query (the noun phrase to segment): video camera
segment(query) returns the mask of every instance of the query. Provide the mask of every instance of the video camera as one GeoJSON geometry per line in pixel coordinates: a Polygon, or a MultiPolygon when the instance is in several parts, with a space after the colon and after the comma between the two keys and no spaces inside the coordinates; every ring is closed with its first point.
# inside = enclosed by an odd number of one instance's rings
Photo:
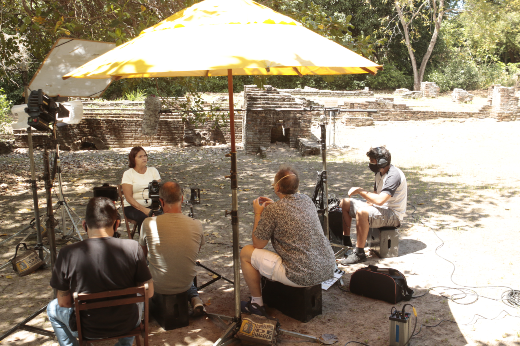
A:
{"type": "Polygon", "coordinates": [[[154,180],[148,184],[148,189],[149,197],[151,200],[151,204],[150,208],[151,210],[149,216],[157,216],[163,214],[163,212],[162,207],[159,201],[159,197],[160,183],[156,180],[154,180]]]}
{"type": "Polygon", "coordinates": [[[58,106],[55,101],[43,92],[42,89],[31,91],[25,111],[29,116],[27,124],[40,131],[52,131],[50,124],[56,123],[56,114],[60,118],[65,118],[69,116],[69,110],[60,104],[58,106]]]}

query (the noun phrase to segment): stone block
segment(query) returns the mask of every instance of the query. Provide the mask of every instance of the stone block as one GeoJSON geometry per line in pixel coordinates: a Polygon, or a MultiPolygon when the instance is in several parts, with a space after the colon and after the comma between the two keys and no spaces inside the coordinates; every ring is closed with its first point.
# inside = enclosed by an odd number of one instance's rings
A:
{"type": "Polygon", "coordinates": [[[298,149],[302,156],[320,155],[321,151],[321,144],[318,143],[305,138],[299,138],[298,137],[297,142],[298,149]]]}

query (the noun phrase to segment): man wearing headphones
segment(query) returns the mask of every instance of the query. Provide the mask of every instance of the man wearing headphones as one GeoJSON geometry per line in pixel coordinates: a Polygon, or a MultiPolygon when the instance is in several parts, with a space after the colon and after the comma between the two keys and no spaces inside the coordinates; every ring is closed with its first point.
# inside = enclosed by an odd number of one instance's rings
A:
{"type": "Polygon", "coordinates": [[[375,173],[373,192],[367,191],[359,187],[352,187],[349,191],[348,196],[359,195],[365,199],[366,203],[356,199],[348,198],[343,199],[340,205],[342,209],[343,223],[343,245],[353,246],[350,239],[350,229],[352,218],[356,218],[356,247],[350,255],[338,263],[345,265],[353,264],[367,261],[364,249],[370,226],[374,228],[387,227],[398,227],[406,214],[407,196],[407,184],[406,179],[402,171],[391,164],[391,153],[382,145],[381,147],[372,148],[366,153],[370,160],[369,169],[375,173]]]}

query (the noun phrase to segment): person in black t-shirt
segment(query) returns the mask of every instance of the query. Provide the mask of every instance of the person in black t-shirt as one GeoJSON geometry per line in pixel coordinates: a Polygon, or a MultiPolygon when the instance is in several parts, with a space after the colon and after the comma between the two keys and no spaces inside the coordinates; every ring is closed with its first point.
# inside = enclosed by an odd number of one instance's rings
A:
{"type": "MultiPolygon", "coordinates": [[[[113,234],[119,225],[119,215],[113,202],[109,198],[99,197],[90,199],[86,211],[86,216],[82,226],[87,232],[89,238],[80,242],[63,247],[60,251],[53,270],[50,285],[57,290],[57,298],[48,304],[47,313],[60,345],[77,345],[77,330],[75,326],[75,315],[72,296],[73,292],[86,293],[93,293],[135,287],[147,282],[149,286],[147,294],[150,298],[154,291],[152,278],[147,266],[144,254],[138,243],[134,240],[113,238],[113,234]]],[[[103,308],[81,312],[83,334],[86,338],[95,339],[120,335],[132,330],[140,323],[142,309],[136,304],[103,308]]],[[[131,346],[135,337],[121,338],[116,345],[125,346],[131,346]]]]}

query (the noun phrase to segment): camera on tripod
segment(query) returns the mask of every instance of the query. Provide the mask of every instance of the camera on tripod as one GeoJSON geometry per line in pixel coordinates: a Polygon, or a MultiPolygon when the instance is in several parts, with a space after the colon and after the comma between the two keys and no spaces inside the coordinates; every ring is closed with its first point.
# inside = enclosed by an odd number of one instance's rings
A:
{"type": "Polygon", "coordinates": [[[162,206],[161,205],[159,201],[159,197],[160,183],[156,180],[154,180],[148,184],[148,187],[149,199],[151,199],[151,204],[150,208],[151,210],[149,216],[157,216],[163,214],[162,206]]]}

